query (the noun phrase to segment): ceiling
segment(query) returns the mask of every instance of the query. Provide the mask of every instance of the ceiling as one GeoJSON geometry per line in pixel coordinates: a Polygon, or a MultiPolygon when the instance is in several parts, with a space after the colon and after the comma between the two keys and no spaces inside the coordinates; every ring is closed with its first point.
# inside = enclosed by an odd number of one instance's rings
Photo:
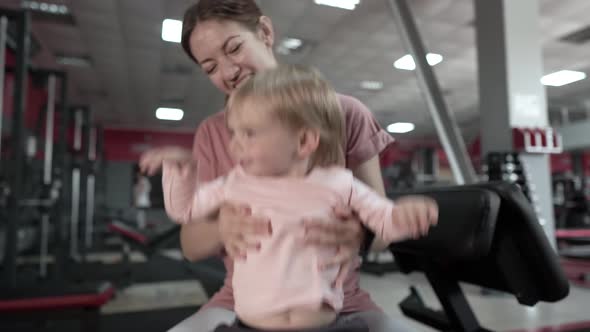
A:
{"type": "MultiPolygon", "coordinates": [[[[192,131],[202,119],[220,109],[223,97],[199,70],[184,54],[179,44],[164,42],[160,37],[162,20],[166,18],[180,19],[185,10],[194,0],[51,0],[52,3],[66,4],[74,16],[74,25],[34,19],[32,30],[43,48],[33,61],[40,66],[65,69],[69,74],[69,103],[91,105],[96,119],[108,127],[118,127],[192,131]],[[155,119],[154,113],[157,106],[173,106],[185,109],[185,118],[180,122],[166,122],[155,119]],[[89,67],[58,66],[55,60],[55,54],[89,55],[91,62],[89,67]]],[[[418,129],[409,136],[414,138],[431,136],[435,133],[426,106],[418,89],[414,72],[393,69],[392,62],[407,53],[400,40],[385,0],[365,0],[353,11],[315,5],[313,0],[259,0],[264,13],[272,18],[279,37],[289,36],[303,39],[312,45],[302,53],[281,58],[283,62],[304,63],[318,67],[339,92],[355,96],[368,105],[382,125],[400,121],[415,122],[418,129]],[[363,90],[360,85],[361,80],[375,80],[384,82],[383,90],[376,92],[363,90]]],[[[444,55],[444,61],[434,67],[447,102],[466,136],[475,135],[479,129],[477,79],[473,0],[415,0],[409,1],[428,50],[444,55]]],[[[540,28],[543,48],[544,72],[548,73],[562,69],[590,70],[590,48],[587,44],[575,45],[559,41],[560,37],[590,24],[590,0],[541,0],[540,28]]],[[[585,117],[590,105],[590,79],[547,91],[552,118],[559,117],[561,108],[566,105],[574,116],[585,117]]],[[[21,0],[1,0],[0,6],[19,7],[21,0]]]]}

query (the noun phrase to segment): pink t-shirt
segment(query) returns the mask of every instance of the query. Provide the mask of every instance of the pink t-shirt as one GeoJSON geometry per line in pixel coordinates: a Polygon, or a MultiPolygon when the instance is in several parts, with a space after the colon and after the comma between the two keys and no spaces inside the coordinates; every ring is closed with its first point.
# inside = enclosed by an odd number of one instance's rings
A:
{"type": "MultiPolygon", "coordinates": [[[[344,116],[346,129],[345,146],[346,168],[353,169],[377,155],[388,145],[393,142],[392,137],[380,127],[366,106],[355,98],[343,95],[338,95],[344,116]]],[[[196,178],[198,182],[208,182],[225,175],[235,166],[228,149],[230,139],[230,135],[225,122],[225,112],[220,112],[211,116],[202,122],[197,130],[193,147],[194,157],[198,164],[196,178]]],[[[360,263],[360,258],[356,258],[343,284],[344,295],[342,312],[353,312],[373,310],[380,310],[371,299],[368,293],[360,289],[358,270],[360,263]]],[[[218,307],[234,310],[233,288],[231,282],[233,275],[233,260],[225,255],[223,259],[227,272],[223,287],[201,308],[218,307]]],[[[194,190],[194,183],[187,183],[187,192],[194,190]]]]}
{"type": "Polygon", "coordinates": [[[248,253],[247,260],[234,261],[233,285],[236,314],[242,318],[259,319],[295,308],[307,308],[318,311],[325,302],[338,312],[343,308],[343,281],[346,275],[339,273],[340,269],[349,270],[349,264],[321,270],[317,264],[328,260],[336,254],[336,249],[304,245],[305,229],[302,222],[305,218],[320,220],[327,223],[337,223],[333,215],[333,208],[337,206],[349,206],[366,226],[374,232],[376,237],[387,243],[407,239],[411,233],[407,224],[396,223],[392,214],[394,207],[393,202],[371,190],[368,186],[354,178],[351,171],[340,167],[316,168],[303,178],[258,177],[246,174],[240,166],[236,166],[228,175],[199,185],[193,193],[191,201],[177,199],[178,193],[183,191],[184,183],[190,180],[190,174],[184,173],[177,165],[165,163],[163,177],[164,198],[167,212],[172,219],[180,223],[186,223],[206,217],[218,211],[225,201],[250,206],[252,213],[270,219],[273,231],[272,236],[260,237],[260,249],[248,253]]]}

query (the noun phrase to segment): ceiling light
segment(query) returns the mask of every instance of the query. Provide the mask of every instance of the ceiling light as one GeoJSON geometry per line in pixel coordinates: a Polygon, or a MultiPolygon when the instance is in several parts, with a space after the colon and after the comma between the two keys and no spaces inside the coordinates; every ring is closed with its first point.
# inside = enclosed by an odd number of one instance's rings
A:
{"type": "Polygon", "coordinates": [[[548,86],[553,86],[557,87],[569,84],[586,78],[586,74],[583,72],[566,70],[562,70],[544,76],[540,79],[542,84],[548,86]]]}
{"type": "MultiPolygon", "coordinates": [[[[416,66],[413,58],[409,53],[400,58],[394,62],[394,67],[398,69],[407,70],[415,70],[416,66]]],[[[426,56],[427,63],[431,66],[433,66],[443,61],[443,56],[439,54],[433,53],[428,53],[426,56]]]]}
{"type": "Polygon", "coordinates": [[[288,48],[293,50],[298,48],[302,45],[302,41],[300,39],[294,38],[285,38],[283,41],[283,45],[288,48]]]}
{"type": "Polygon", "coordinates": [[[89,56],[83,56],[85,55],[80,56],[70,55],[57,55],[55,56],[57,64],[68,66],[83,67],[87,67],[91,66],[91,61],[89,56]]]}
{"type": "Polygon", "coordinates": [[[156,110],[156,118],[160,119],[161,120],[167,120],[178,121],[182,119],[184,114],[183,110],[176,108],[171,108],[161,107],[156,110]]]}
{"type": "Polygon", "coordinates": [[[356,6],[360,3],[360,0],[315,0],[315,3],[319,5],[324,5],[326,6],[335,7],[348,10],[354,10],[356,6]]]}
{"type": "Polygon", "coordinates": [[[179,43],[181,42],[182,28],[182,21],[171,19],[164,19],[162,25],[162,31],[161,38],[165,41],[179,43]]]}
{"type": "Polygon", "coordinates": [[[387,127],[387,131],[391,133],[407,133],[412,131],[415,129],[415,125],[412,123],[402,122],[398,122],[396,123],[391,124],[387,127]]]}
{"type": "Polygon", "coordinates": [[[22,8],[25,8],[33,11],[37,11],[52,14],[60,15],[64,15],[69,14],[69,10],[67,6],[62,4],[58,4],[42,2],[34,1],[22,1],[21,4],[22,8]]]}
{"type": "Polygon", "coordinates": [[[362,81],[360,85],[362,89],[374,91],[381,90],[383,87],[383,82],[375,81],[362,81]]]}
{"type": "Polygon", "coordinates": [[[288,55],[294,52],[298,51],[302,49],[304,44],[302,40],[297,38],[292,38],[288,37],[283,39],[278,43],[277,50],[277,52],[284,55],[288,55]]]}

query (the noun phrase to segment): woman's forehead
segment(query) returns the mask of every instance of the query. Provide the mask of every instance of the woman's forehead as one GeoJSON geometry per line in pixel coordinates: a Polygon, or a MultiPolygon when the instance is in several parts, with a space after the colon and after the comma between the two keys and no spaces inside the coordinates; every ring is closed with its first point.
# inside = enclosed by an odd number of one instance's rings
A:
{"type": "Polygon", "coordinates": [[[249,31],[240,24],[232,21],[224,20],[207,20],[197,24],[191,35],[191,44],[198,53],[205,53],[221,49],[223,45],[230,37],[240,36],[249,31]]]}

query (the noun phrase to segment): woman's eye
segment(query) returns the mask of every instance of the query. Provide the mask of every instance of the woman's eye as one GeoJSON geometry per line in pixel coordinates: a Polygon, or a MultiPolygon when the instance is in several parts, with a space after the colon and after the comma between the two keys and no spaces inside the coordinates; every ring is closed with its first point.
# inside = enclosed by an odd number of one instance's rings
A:
{"type": "Polygon", "coordinates": [[[213,73],[217,66],[215,65],[210,67],[209,66],[206,70],[205,68],[205,72],[209,75],[213,73]]]}
{"type": "Polygon", "coordinates": [[[240,43],[230,48],[229,53],[232,54],[236,53],[240,49],[242,44],[240,43]]]}

